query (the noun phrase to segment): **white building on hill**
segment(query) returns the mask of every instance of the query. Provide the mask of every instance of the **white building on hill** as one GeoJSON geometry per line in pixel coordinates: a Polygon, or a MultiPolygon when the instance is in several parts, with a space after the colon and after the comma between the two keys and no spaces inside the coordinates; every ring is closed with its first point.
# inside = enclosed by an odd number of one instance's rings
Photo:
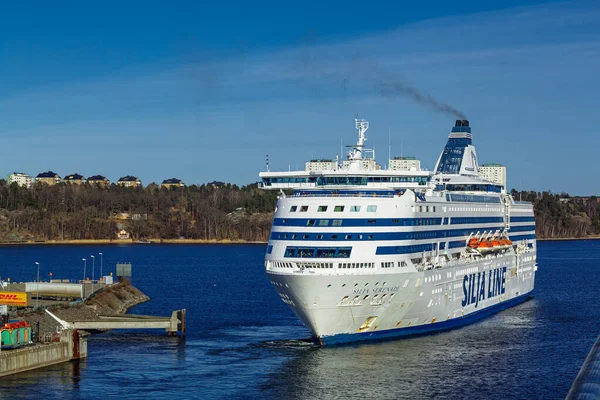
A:
{"type": "Polygon", "coordinates": [[[506,186],[506,167],[502,165],[498,164],[485,164],[479,167],[479,175],[482,179],[505,186],[506,186]]]}
{"type": "Polygon", "coordinates": [[[24,173],[14,172],[8,176],[7,181],[9,185],[13,183],[17,183],[19,186],[23,186],[29,188],[33,185],[34,180],[33,177],[24,173]]]}

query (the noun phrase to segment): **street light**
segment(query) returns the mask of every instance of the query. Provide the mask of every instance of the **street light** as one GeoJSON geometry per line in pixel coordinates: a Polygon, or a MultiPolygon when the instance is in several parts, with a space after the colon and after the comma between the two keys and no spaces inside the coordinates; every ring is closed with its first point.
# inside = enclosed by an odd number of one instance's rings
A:
{"type": "Polygon", "coordinates": [[[86,258],[82,258],[82,259],[84,262],[84,269],[83,280],[85,284],[86,276],[86,262],[87,264],[86,258]]]}
{"type": "Polygon", "coordinates": [[[103,262],[102,264],[102,259],[103,253],[99,253],[100,257],[100,273],[102,282],[104,283],[103,279],[102,266],[103,262]]]}
{"type": "Polygon", "coordinates": [[[39,270],[40,266],[39,262],[35,262],[35,263],[37,266],[37,278],[36,297],[36,310],[39,306],[39,270]]]}
{"type": "Polygon", "coordinates": [[[93,262],[92,279],[92,295],[94,292],[94,283],[95,265],[95,256],[93,255],[89,256],[91,257],[93,262]]]}

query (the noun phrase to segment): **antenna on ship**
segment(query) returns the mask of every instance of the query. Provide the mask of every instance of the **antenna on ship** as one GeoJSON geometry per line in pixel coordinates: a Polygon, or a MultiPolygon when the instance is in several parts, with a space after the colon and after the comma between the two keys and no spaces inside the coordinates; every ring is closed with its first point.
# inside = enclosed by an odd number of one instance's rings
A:
{"type": "Polygon", "coordinates": [[[267,153],[266,158],[266,171],[269,172],[269,157],[267,153]]]}
{"type": "Polygon", "coordinates": [[[391,127],[388,127],[389,141],[388,158],[388,164],[390,159],[391,161],[391,127]]]}

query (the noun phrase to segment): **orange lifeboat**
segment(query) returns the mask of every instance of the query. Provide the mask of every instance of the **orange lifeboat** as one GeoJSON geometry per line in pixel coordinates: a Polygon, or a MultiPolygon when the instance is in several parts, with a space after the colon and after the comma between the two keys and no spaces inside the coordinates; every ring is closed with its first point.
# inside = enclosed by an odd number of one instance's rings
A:
{"type": "Polygon", "coordinates": [[[492,242],[487,241],[483,240],[479,242],[478,248],[489,248],[493,247],[493,246],[492,242]]]}
{"type": "Polygon", "coordinates": [[[476,238],[471,238],[468,243],[468,247],[473,248],[477,248],[480,244],[480,240],[476,238]]]}

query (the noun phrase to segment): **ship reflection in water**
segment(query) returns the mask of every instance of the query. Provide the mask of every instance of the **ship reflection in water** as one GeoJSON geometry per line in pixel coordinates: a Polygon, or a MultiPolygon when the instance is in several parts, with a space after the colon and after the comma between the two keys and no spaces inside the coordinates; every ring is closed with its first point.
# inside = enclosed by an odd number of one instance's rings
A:
{"type": "MultiPolygon", "coordinates": [[[[263,387],[269,398],[322,399],[354,398],[401,399],[458,398],[510,398],[511,386],[519,387],[519,392],[523,394],[525,382],[521,379],[510,378],[515,365],[528,368],[532,374],[545,368],[526,358],[527,352],[521,348],[531,345],[525,338],[533,336],[536,326],[535,317],[538,307],[537,301],[533,299],[520,305],[474,325],[438,334],[398,340],[320,349],[312,347],[301,350],[301,354],[284,364],[279,372],[273,373],[263,387]],[[498,391],[498,382],[502,382],[502,392],[498,391]]],[[[529,398],[536,397],[533,392],[529,398]]]]}

